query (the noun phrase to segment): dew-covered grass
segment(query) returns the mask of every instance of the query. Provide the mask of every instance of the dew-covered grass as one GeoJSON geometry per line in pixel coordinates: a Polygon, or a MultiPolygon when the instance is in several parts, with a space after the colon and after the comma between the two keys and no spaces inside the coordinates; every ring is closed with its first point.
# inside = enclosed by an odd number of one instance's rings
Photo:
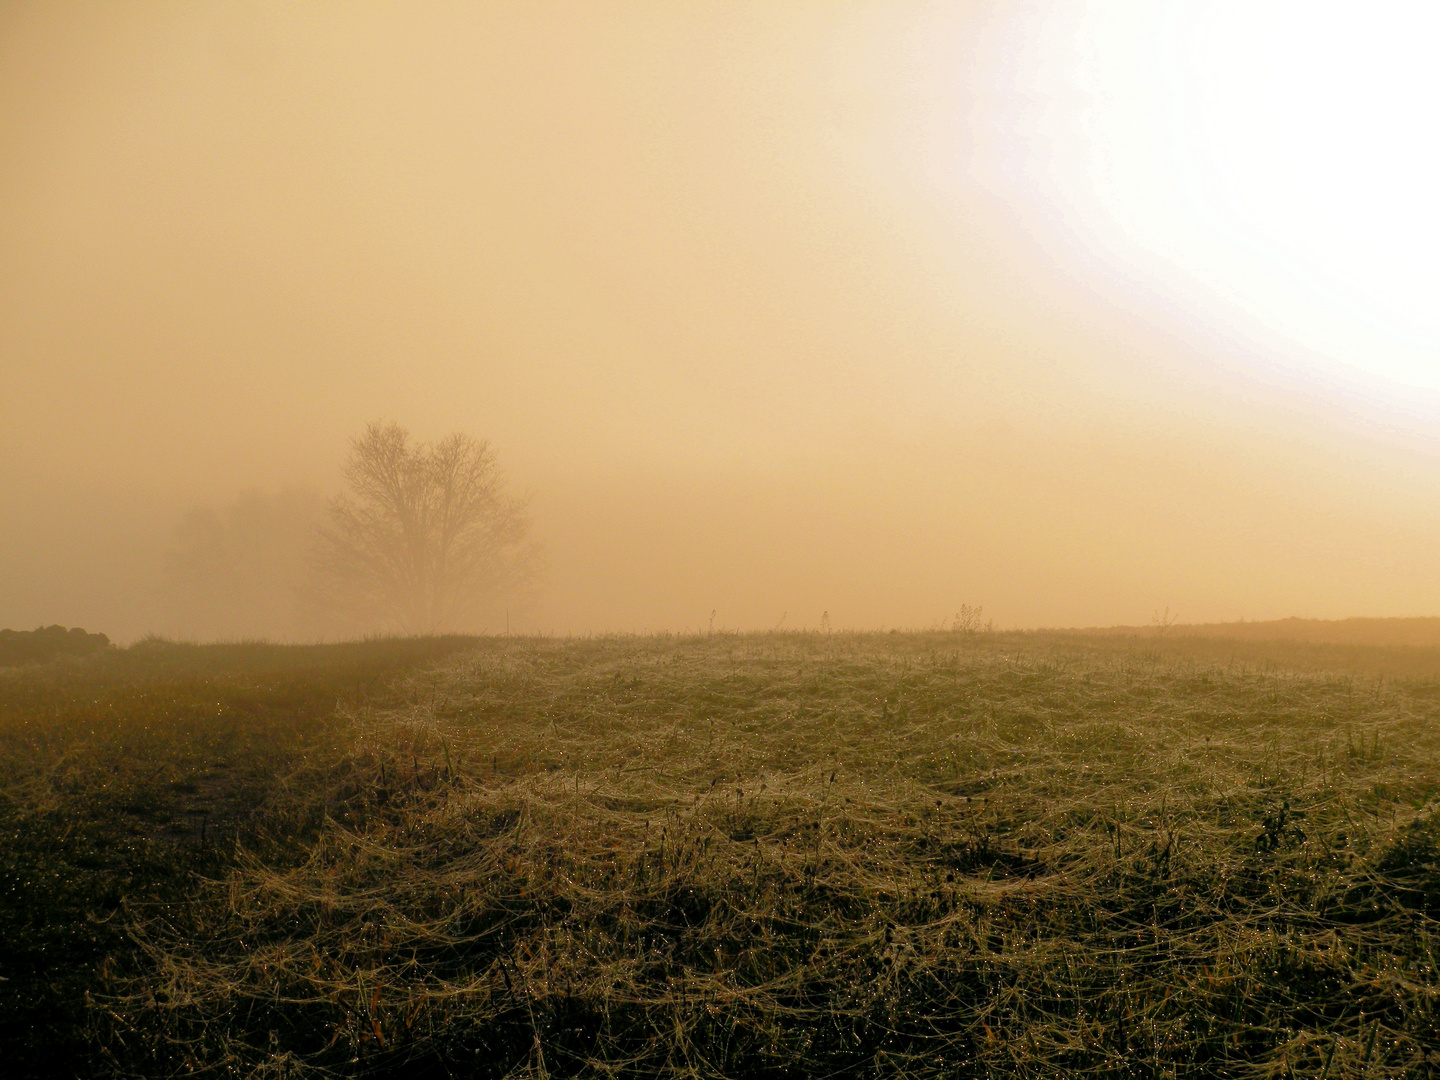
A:
{"type": "MultiPolygon", "coordinates": [[[[1440,652],[1152,637],[931,633],[485,640],[402,667],[321,709],[285,755],[260,755],[242,821],[219,843],[184,833],[168,850],[205,854],[170,892],[134,889],[97,914],[126,935],[87,981],[84,1020],[96,1069],[133,1075],[442,1076],[1427,1076],[1440,1071],[1439,942],[1440,652]]],[[[26,806],[41,806],[56,775],[24,778],[26,806]]],[[[181,752],[154,745],[155,767],[181,752]]]]}

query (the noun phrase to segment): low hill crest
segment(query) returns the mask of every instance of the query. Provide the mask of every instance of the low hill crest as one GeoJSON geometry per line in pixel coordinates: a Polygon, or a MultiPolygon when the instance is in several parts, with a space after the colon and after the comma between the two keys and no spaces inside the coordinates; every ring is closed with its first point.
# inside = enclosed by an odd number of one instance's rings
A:
{"type": "Polygon", "coordinates": [[[1307,619],[1293,616],[1277,620],[1204,623],[1086,628],[1089,633],[1176,637],[1207,637],[1251,641],[1291,641],[1321,644],[1389,646],[1440,647],[1440,617],[1354,617],[1336,620],[1307,619]]]}

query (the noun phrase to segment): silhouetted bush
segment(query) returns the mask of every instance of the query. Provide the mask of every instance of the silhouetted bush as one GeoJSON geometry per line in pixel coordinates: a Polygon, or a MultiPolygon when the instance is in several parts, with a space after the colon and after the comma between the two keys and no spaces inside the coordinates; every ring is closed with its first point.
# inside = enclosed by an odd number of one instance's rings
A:
{"type": "Polygon", "coordinates": [[[102,633],[88,633],[79,627],[68,629],[59,625],[52,625],[31,631],[0,630],[0,666],[10,666],[29,663],[44,663],[61,656],[83,656],[111,647],[108,637],[102,633]]]}

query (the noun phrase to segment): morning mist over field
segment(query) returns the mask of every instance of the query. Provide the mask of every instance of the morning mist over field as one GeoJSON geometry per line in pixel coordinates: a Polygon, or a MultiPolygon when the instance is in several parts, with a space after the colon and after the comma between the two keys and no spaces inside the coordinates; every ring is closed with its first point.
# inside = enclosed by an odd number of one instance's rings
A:
{"type": "Polygon", "coordinates": [[[1440,1077],[1440,173],[1440,6],[1409,0],[825,0],[305,0],[0,1],[0,1049],[5,1080],[226,1076],[332,1080],[814,1077],[931,1080],[1440,1077]]]}
{"type": "MultiPolygon", "coordinates": [[[[1338,7],[1285,4],[952,4],[285,4],[255,3],[5,4],[0,25],[0,626],[79,625],[125,642],[146,634],[303,638],[282,581],[175,591],[187,535],[248,521],[260,570],[296,558],[294,523],[339,491],[349,442],[374,421],[395,421],[426,443],[460,431],[488,441],[545,554],[543,586],[507,613],[514,629],[565,632],[781,627],[947,626],[962,602],[1007,626],[1142,624],[1167,607],[1187,621],[1440,613],[1440,492],[1432,197],[1435,163],[1416,131],[1434,98],[1424,12],[1391,4],[1354,27],[1338,7]]],[[[502,630],[504,604],[460,628],[502,630]]]]}

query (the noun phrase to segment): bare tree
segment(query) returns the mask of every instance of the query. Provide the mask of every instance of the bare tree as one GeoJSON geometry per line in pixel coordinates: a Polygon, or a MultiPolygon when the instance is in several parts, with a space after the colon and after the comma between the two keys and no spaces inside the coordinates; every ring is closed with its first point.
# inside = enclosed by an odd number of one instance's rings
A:
{"type": "Polygon", "coordinates": [[[432,444],[412,442],[407,431],[395,424],[372,423],[353,443],[344,471],[348,492],[331,502],[327,523],[319,530],[314,562],[319,592],[331,611],[363,625],[379,625],[409,633],[430,633],[474,627],[487,603],[533,584],[538,568],[538,547],[530,542],[526,500],[509,496],[488,442],[457,432],[432,444]]]}

